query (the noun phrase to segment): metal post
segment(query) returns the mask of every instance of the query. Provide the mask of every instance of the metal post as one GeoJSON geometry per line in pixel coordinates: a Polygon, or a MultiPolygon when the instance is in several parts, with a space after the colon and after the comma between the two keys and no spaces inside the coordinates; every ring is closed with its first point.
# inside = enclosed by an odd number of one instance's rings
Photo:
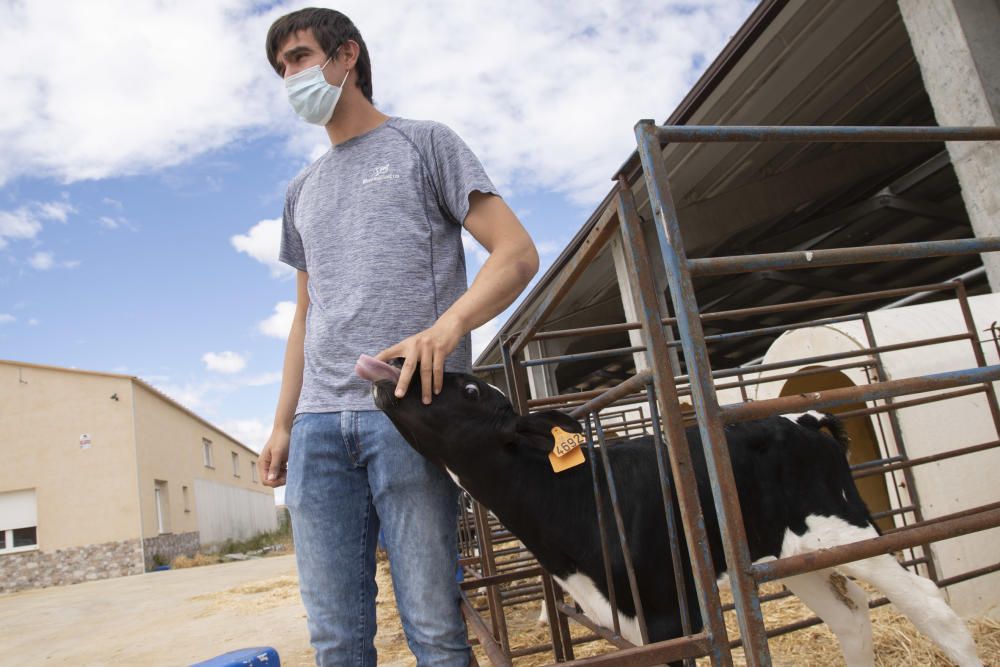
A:
{"type": "MultiPolygon", "coordinates": [[[[648,251],[640,228],[631,191],[623,178],[619,183],[618,214],[627,252],[626,257],[630,269],[636,277],[636,311],[642,319],[644,336],[657,399],[661,409],[663,431],[669,448],[669,458],[674,480],[702,617],[712,642],[712,665],[733,665],[719,594],[716,574],[692,465],[690,449],[683,426],[678,395],[669,354],[669,342],[662,325],[648,251]]],[[[661,494],[666,480],[661,471],[661,494]]],[[[662,426],[654,421],[653,429],[662,426]]]]}
{"type": "MultiPolygon", "coordinates": [[[[869,345],[874,351],[872,356],[879,381],[884,381],[888,379],[881,353],[877,349],[874,332],[868,313],[864,313],[862,321],[869,345]]],[[[916,482],[911,468],[907,467],[902,471],[913,510],[915,522],[920,523],[924,520],[916,482]]],[[[896,410],[890,409],[887,414],[898,454],[908,460],[909,456],[906,450],[904,439],[896,410]]],[[[932,580],[937,581],[937,571],[931,553],[929,544],[919,545],[923,553],[927,558],[926,566],[928,575],[932,580]]],[[[885,397],[884,403],[889,406],[893,406],[894,397],[885,397]]],[[[903,525],[906,525],[906,517],[902,516],[903,525]]]]}
{"type": "Polygon", "coordinates": [[[755,582],[751,574],[751,562],[726,440],[715,391],[703,332],[675,207],[672,198],[655,125],[650,121],[640,121],[635,130],[651,207],[659,224],[656,225],[692,389],[692,394],[711,484],[747,663],[751,667],[771,665],[766,633],[755,582]]]}

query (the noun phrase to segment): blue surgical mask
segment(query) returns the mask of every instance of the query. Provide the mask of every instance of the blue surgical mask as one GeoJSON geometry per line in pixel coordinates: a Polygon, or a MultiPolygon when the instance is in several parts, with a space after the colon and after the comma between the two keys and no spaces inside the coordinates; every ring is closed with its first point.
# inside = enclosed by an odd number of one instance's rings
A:
{"type": "Polygon", "coordinates": [[[329,58],[322,66],[316,65],[308,68],[285,79],[286,89],[291,105],[298,115],[308,122],[319,125],[326,125],[332,116],[336,105],[340,97],[342,88],[350,72],[348,71],[341,86],[332,85],[326,81],[322,71],[333,58],[329,58]]]}

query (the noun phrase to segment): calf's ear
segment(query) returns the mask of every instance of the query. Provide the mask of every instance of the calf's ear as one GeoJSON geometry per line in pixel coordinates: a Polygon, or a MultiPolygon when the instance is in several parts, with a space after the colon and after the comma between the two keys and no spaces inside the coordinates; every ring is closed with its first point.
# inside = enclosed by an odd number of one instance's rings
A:
{"type": "Polygon", "coordinates": [[[560,410],[549,410],[518,417],[516,424],[516,437],[519,442],[547,452],[552,450],[554,443],[552,429],[556,427],[570,433],[582,433],[584,428],[573,418],[560,410]]]}

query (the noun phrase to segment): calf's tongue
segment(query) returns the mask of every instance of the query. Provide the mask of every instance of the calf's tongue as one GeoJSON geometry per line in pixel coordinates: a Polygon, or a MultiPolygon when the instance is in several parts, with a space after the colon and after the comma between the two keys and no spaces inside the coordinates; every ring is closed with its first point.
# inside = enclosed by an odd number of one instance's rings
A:
{"type": "Polygon", "coordinates": [[[355,372],[358,376],[373,383],[381,381],[388,381],[394,384],[398,382],[400,374],[400,369],[363,353],[356,363],[355,372]]]}

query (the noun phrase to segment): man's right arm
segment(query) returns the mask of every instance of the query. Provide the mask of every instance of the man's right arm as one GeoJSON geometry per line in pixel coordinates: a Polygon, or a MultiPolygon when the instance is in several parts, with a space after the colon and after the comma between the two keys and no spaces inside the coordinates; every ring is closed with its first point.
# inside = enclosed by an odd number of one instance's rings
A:
{"type": "Polygon", "coordinates": [[[308,287],[308,273],[297,270],[297,295],[296,308],[287,343],[278,403],[271,435],[258,460],[260,476],[265,486],[276,487],[285,485],[287,472],[285,466],[287,461],[291,428],[302,385],[304,362],[304,342],[306,323],[306,316],[309,304],[308,287]]]}

